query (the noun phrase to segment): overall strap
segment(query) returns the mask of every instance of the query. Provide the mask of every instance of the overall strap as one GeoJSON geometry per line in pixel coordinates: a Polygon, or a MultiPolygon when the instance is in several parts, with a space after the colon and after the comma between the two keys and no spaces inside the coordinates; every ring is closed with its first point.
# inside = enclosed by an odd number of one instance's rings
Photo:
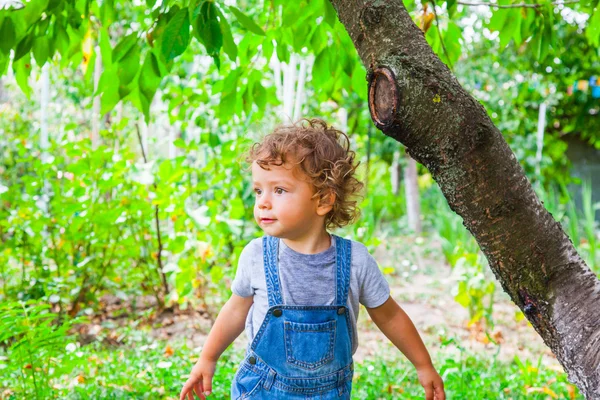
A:
{"type": "Polygon", "coordinates": [[[337,286],[337,295],[336,304],[346,306],[347,302],[350,284],[351,260],[351,241],[340,237],[336,235],[334,235],[336,242],[336,250],[337,286]]]}
{"type": "Polygon", "coordinates": [[[267,235],[263,237],[263,251],[264,265],[269,307],[272,307],[276,305],[282,305],[283,301],[280,288],[281,287],[280,282],[278,268],[278,259],[279,251],[278,246],[279,242],[278,238],[267,235]]]}

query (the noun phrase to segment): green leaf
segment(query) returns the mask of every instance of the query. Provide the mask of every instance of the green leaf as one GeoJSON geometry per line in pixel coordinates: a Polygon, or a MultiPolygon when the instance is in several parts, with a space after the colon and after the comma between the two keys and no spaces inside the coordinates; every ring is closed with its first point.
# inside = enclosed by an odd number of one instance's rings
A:
{"type": "Polygon", "coordinates": [[[16,40],[15,28],[13,22],[11,18],[6,17],[3,22],[0,28],[0,38],[3,38],[0,41],[0,49],[3,53],[8,54],[10,50],[14,45],[16,40]]]}
{"type": "Polygon", "coordinates": [[[353,92],[358,93],[361,98],[366,98],[367,91],[367,87],[366,70],[360,62],[356,62],[353,69],[351,78],[352,82],[352,88],[353,92]]]}
{"type": "Polygon", "coordinates": [[[279,60],[286,63],[289,63],[290,59],[290,53],[288,48],[287,43],[282,41],[283,42],[277,42],[276,53],[279,60]]]}
{"type": "Polygon", "coordinates": [[[232,219],[242,219],[245,215],[245,207],[243,201],[238,197],[236,197],[229,202],[230,209],[230,213],[229,217],[232,219]]]}
{"type": "Polygon", "coordinates": [[[324,3],[324,21],[332,27],[334,27],[337,17],[337,13],[336,11],[329,0],[322,0],[324,3]]]}
{"type": "Polygon", "coordinates": [[[29,34],[23,38],[17,45],[14,56],[13,61],[16,61],[23,57],[23,56],[29,52],[33,44],[34,36],[33,34],[29,34]]]}
{"type": "Polygon", "coordinates": [[[140,63],[140,48],[137,46],[132,46],[126,55],[122,57],[119,61],[117,65],[117,73],[119,80],[120,85],[128,85],[133,79],[137,73],[139,69],[140,63]]]}
{"type": "Polygon", "coordinates": [[[225,53],[229,56],[230,60],[235,61],[237,57],[237,46],[234,41],[229,23],[219,8],[215,7],[218,13],[219,17],[219,23],[221,28],[221,32],[223,37],[223,49],[225,53]]]}
{"type": "Polygon", "coordinates": [[[530,37],[532,33],[532,26],[535,21],[535,11],[531,8],[523,8],[521,11],[523,18],[521,24],[521,38],[526,39],[530,37]]]}
{"type": "Polygon", "coordinates": [[[273,53],[274,48],[272,39],[270,38],[266,38],[263,42],[261,46],[262,46],[262,52],[265,58],[268,62],[271,58],[273,53]]]}
{"type": "Polygon", "coordinates": [[[189,21],[188,8],[187,7],[178,11],[173,18],[169,21],[162,37],[161,48],[162,54],[167,62],[172,60],[183,53],[189,44],[189,27],[190,29],[189,21]]]}
{"type": "Polygon", "coordinates": [[[462,30],[452,21],[448,21],[447,28],[443,35],[444,44],[448,53],[449,60],[452,65],[456,64],[461,54],[461,47],[460,43],[462,38],[462,30]]]}
{"type": "Polygon", "coordinates": [[[130,101],[133,106],[141,112],[143,113],[146,123],[150,123],[150,114],[149,116],[150,103],[145,96],[140,92],[139,87],[134,87],[130,94],[125,98],[130,101]]]}
{"type": "Polygon", "coordinates": [[[331,79],[330,58],[328,49],[325,49],[319,53],[315,59],[314,65],[312,70],[313,72],[313,78],[312,76],[314,86],[319,87],[324,84],[331,79]]]}
{"type": "Polygon", "coordinates": [[[536,27],[534,30],[532,38],[528,44],[531,48],[536,60],[540,60],[541,58],[543,45],[542,40],[543,42],[543,36],[542,32],[544,28],[544,22],[542,17],[536,19],[536,27]]]}
{"type": "Polygon", "coordinates": [[[302,53],[302,49],[306,46],[306,39],[310,32],[310,26],[307,24],[301,24],[293,30],[292,35],[292,41],[294,50],[298,53],[302,53]]]}
{"type": "Polygon", "coordinates": [[[109,68],[105,68],[102,74],[96,91],[93,96],[102,95],[101,100],[101,113],[102,115],[111,110],[118,102],[120,98],[119,95],[119,78],[115,66],[109,68]]]}
{"type": "Polygon", "coordinates": [[[119,90],[116,85],[112,86],[102,94],[101,101],[101,110],[99,114],[104,115],[113,109],[118,103],[120,99],[119,90]]]}
{"type": "Polygon", "coordinates": [[[0,76],[2,76],[7,72],[9,61],[9,56],[2,53],[0,53],[0,76]]]}
{"type": "Polygon", "coordinates": [[[513,8],[508,10],[508,11],[505,23],[503,27],[500,31],[500,48],[504,48],[510,41],[511,39],[515,38],[516,44],[519,44],[516,39],[518,38],[520,43],[520,26],[522,18],[522,15],[519,9],[513,8]]]}
{"type": "Polygon", "coordinates": [[[221,121],[225,121],[231,118],[235,112],[236,105],[237,99],[237,89],[239,73],[237,69],[236,70],[232,70],[224,81],[224,88],[222,92],[219,107],[219,116],[221,121]]]}
{"type": "Polygon", "coordinates": [[[33,54],[36,61],[37,65],[41,66],[45,63],[49,56],[49,42],[48,37],[42,36],[44,37],[37,37],[33,45],[33,54]]]}
{"type": "Polygon", "coordinates": [[[314,31],[311,37],[310,42],[314,54],[319,54],[327,44],[327,39],[326,34],[322,25],[318,25],[314,31]]]}
{"type": "Polygon", "coordinates": [[[130,84],[136,76],[140,66],[140,48],[137,46],[133,46],[129,51],[117,64],[117,74],[119,78],[119,95],[121,99],[128,95],[133,88],[130,84]]]}
{"type": "MultiPolygon", "coordinates": [[[[113,50],[112,55],[112,62],[117,62],[121,60],[131,49],[133,47],[137,44],[137,37],[136,33],[132,33],[121,40],[113,50]]],[[[104,53],[103,56],[104,58],[104,53]]]]}
{"type": "Polygon", "coordinates": [[[106,68],[110,67],[112,64],[112,54],[109,36],[108,32],[106,28],[102,27],[100,30],[99,40],[99,44],[102,61],[103,66],[106,68]]]}
{"type": "Polygon", "coordinates": [[[194,32],[197,38],[205,47],[207,52],[215,61],[217,68],[220,68],[220,63],[219,56],[220,50],[223,45],[223,38],[221,30],[221,27],[217,18],[218,10],[212,1],[205,1],[199,6],[200,10],[194,24],[194,32]]]}
{"type": "Polygon", "coordinates": [[[249,84],[244,87],[242,91],[242,97],[241,95],[242,103],[243,110],[246,116],[250,115],[252,110],[253,100],[252,92],[250,82],[249,83],[249,84]]]}
{"type": "MultiPolygon", "coordinates": [[[[488,26],[491,31],[501,31],[504,26],[507,17],[509,13],[510,9],[504,8],[501,8],[494,10],[488,26]]],[[[501,1],[498,3],[504,5],[507,1],[501,1]]]]}
{"type": "Polygon", "coordinates": [[[61,26],[56,23],[54,25],[54,41],[56,49],[60,52],[61,56],[66,59],[66,54],[69,48],[69,37],[65,29],[61,26]]]}
{"type": "Polygon", "coordinates": [[[594,10],[594,12],[589,20],[588,25],[586,28],[585,33],[586,37],[592,46],[598,47],[600,44],[600,6],[594,10]]]}
{"type": "Polygon", "coordinates": [[[101,27],[106,28],[112,24],[115,20],[115,13],[114,0],[103,0],[101,6],[100,11],[100,15],[101,27]]]}
{"type": "Polygon", "coordinates": [[[236,17],[238,21],[243,27],[251,32],[255,33],[255,34],[264,36],[266,35],[263,29],[259,26],[251,19],[243,13],[237,8],[233,6],[229,6],[230,10],[236,17]]]}
{"type": "Polygon", "coordinates": [[[455,13],[457,8],[457,4],[456,0],[447,0],[447,7],[449,15],[452,18],[455,13]]]}
{"type": "Polygon", "coordinates": [[[141,70],[138,80],[140,95],[144,97],[146,101],[141,103],[142,109],[147,121],[149,120],[149,106],[151,103],[156,91],[160,85],[162,78],[160,71],[159,62],[156,56],[152,52],[148,52],[141,70]]]}
{"type": "Polygon", "coordinates": [[[36,37],[44,36],[47,35],[47,31],[50,24],[50,18],[46,18],[44,19],[39,21],[36,25],[36,37]]]}
{"type": "Polygon", "coordinates": [[[253,86],[252,95],[254,101],[258,108],[259,116],[263,114],[265,110],[267,99],[267,93],[265,89],[258,80],[253,86]]]}
{"type": "Polygon", "coordinates": [[[31,63],[30,56],[28,53],[27,55],[12,63],[15,76],[17,82],[19,86],[23,92],[29,100],[31,93],[31,89],[28,83],[28,79],[31,71],[31,63]]]}

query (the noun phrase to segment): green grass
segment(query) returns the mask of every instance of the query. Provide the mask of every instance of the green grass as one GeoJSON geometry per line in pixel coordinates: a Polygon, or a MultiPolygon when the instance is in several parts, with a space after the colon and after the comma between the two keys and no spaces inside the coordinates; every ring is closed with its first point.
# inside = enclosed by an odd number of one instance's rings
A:
{"type": "MultiPolygon", "coordinates": [[[[54,358],[54,364],[64,367],[49,374],[50,389],[42,398],[31,394],[26,398],[95,399],[176,399],[200,350],[191,350],[184,345],[153,340],[143,331],[127,327],[120,333],[124,338],[124,344],[116,347],[102,345],[98,342],[66,351],[54,358]]],[[[575,388],[567,383],[566,374],[540,366],[537,362],[516,359],[509,363],[497,361],[496,357],[486,358],[466,351],[453,338],[442,342],[442,350],[435,355],[436,365],[445,382],[446,392],[449,399],[525,399],[570,398],[569,390],[575,391],[576,399],[582,399],[575,388]]],[[[424,399],[424,391],[418,383],[416,372],[410,363],[398,352],[370,358],[356,365],[352,397],[356,399],[424,399]]],[[[213,385],[213,399],[229,399],[230,381],[243,354],[229,348],[219,362],[213,385]]],[[[0,393],[5,393],[4,399],[23,399],[21,371],[17,365],[8,363],[0,375],[0,393]]]]}

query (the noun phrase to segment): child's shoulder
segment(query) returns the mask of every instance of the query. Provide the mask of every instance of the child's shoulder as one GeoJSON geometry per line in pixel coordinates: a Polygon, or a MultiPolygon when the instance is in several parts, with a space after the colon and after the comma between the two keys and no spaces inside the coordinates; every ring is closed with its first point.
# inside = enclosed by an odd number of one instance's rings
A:
{"type": "Polygon", "coordinates": [[[373,258],[365,244],[359,241],[355,240],[351,238],[343,238],[351,241],[351,247],[353,263],[359,263],[364,261],[368,259],[372,259],[373,258]]]}
{"type": "Polygon", "coordinates": [[[243,250],[243,252],[252,253],[254,253],[258,251],[262,251],[262,244],[264,235],[260,237],[254,238],[249,241],[245,246],[243,250]]]}

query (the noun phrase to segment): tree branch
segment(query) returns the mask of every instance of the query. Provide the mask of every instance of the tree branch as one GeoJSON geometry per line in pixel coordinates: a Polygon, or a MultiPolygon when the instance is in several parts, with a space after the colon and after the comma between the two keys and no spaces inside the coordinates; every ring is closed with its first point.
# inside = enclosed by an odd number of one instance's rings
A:
{"type": "MultiPolygon", "coordinates": [[[[168,295],[169,291],[168,283],[163,268],[162,255],[163,245],[161,235],[159,213],[159,206],[155,204],[155,224],[157,232],[157,236],[158,246],[157,256],[158,268],[160,276],[162,280],[163,288],[165,292],[165,297],[168,295]]],[[[146,154],[144,148],[138,124],[135,125],[137,135],[140,145],[142,151],[142,155],[145,163],[148,162],[146,154]]],[[[157,190],[157,185],[155,181],[153,184],[154,189],[157,190]]]]}

